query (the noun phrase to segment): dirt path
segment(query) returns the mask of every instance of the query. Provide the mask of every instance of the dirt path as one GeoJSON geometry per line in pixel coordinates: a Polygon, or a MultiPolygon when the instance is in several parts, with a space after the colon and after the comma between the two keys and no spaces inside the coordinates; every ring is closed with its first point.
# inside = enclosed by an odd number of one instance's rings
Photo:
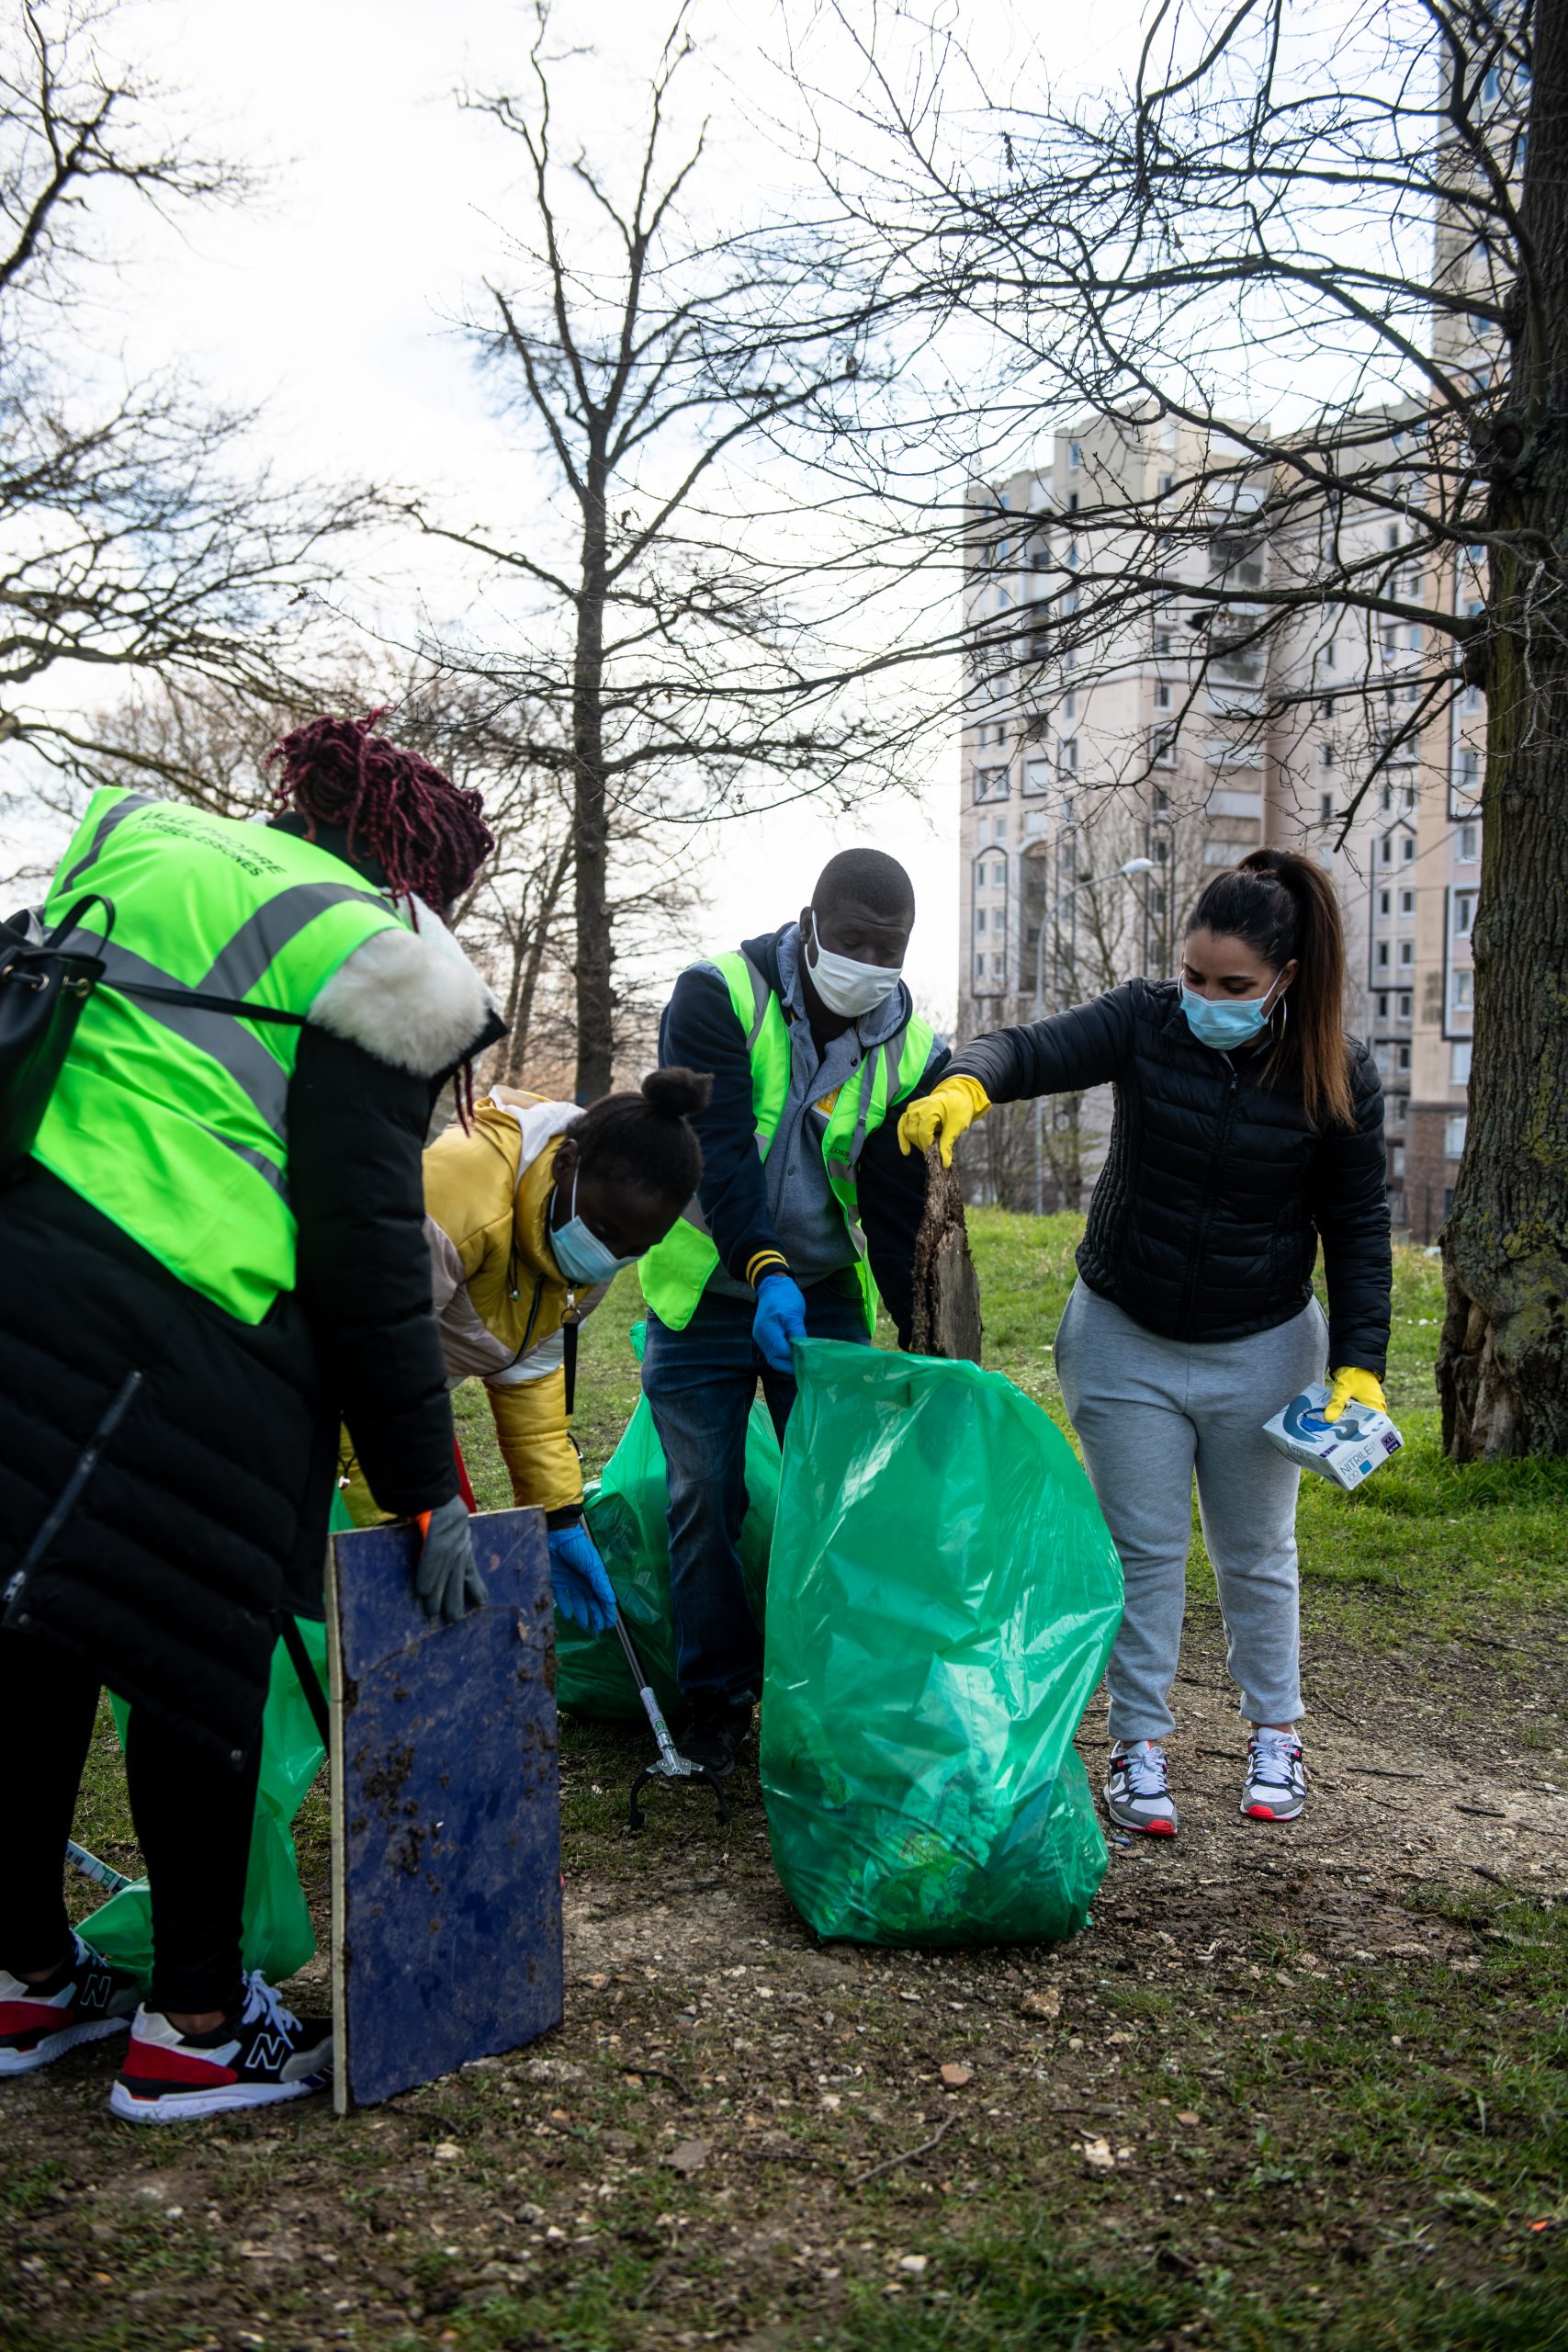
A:
{"type": "MultiPolygon", "coordinates": [[[[755,1801],[721,1832],[706,1802],[650,1801],[650,1828],[635,1842],[618,1826],[637,1740],[580,1732],[567,1741],[569,2020],[548,2042],[339,2124],[320,2101],[194,2132],[136,2132],[104,2113],[108,2061],[91,2051],[5,2088],[6,2270],[0,2333],[9,2351],[451,2344],[478,2347],[831,2343],[866,2302],[933,2314],[966,2290],[953,2245],[1045,2219],[1070,2254],[1107,2272],[1130,2265],[1189,2314],[1169,2345],[1220,2341],[1216,2277],[1320,2299],[1326,2312],[1387,2278],[1479,2279],[1533,2257],[1513,2233],[1476,2228],[1487,2194],[1462,2186],[1486,2056],[1510,1997],[1495,1969],[1506,1887],[1558,1901],[1568,1892],[1568,1852],[1536,1835],[1542,1785],[1568,1780],[1551,1690],[1563,1679],[1554,1628],[1522,1634],[1523,1655],[1455,1645],[1372,1660],[1317,1652],[1308,1816],[1283,1831],[1237,1818],[1240,1748],[1213,1614],[1197,1614],[1190,1635],[1172,1759],[1184,1821],[1178,1842],[1118,1845],[1089,1931],[1068,1949],[923,1954],[815,1947],[773,1879],[755,1801]]],[[[1139,2318],[1082,2340],[1139,2348],[1168,2340],[1139,2318]]],[[[1105,1751],[1089,1737],[1083,1752],[1097,1786],[1105,1751]]]]}

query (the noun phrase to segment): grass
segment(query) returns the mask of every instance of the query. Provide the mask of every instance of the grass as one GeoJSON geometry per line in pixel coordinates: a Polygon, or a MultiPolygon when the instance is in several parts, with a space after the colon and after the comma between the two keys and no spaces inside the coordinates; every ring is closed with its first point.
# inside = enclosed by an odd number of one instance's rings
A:
{"type": "MultiPolygon", "coordinates": [[[[642,2352],[709,2341],[776,2352],[1568,2352],[1568,1900],[1524,1891],[1530,1849],[1517,1842],[1500,1867],[1412,1857],[1390,1829],[1325,1849],[1238,1844],[1117,1856],[1090,1934],[1062,1952],[818,1953],[773,1882],[760,1813],[743,1810],[721,1838],[705,1811],[628,1842],[621,1825],[637,1732],[566,1722],[561,1741],[564,1849],[586,1958],[550,2050],[576,2070],[569,2084],[529,2077],[527,2052],[336,2124],[319,2104],[157,2141],[104,2122],[91,2052],[13,2100],[0,2188],[0,2341],[17,2352],[165,2352],[165,2347],[346,2345],[357,2352],[642,2352]],[[939,2151],[851,2187],[868,2165],[928,2140],[938,2117],[951,2128],[939,2151]],[[1079,2122],[1127,2150],[1106,2174],[1085,2165],[1079,2122]],[[714,2151],[695,2177],[676,2179],[668,2151],[691,2135],[714,2151]],[[1061,2017],[1025,2023],[1022,1989],[1056,1984],[1061,2017]],[[970,2091],[945,2100],[936,2068],[955,2058],[976,2070],[970,2091]],[[274,2265],[236,2251],[278,2231],[295,2250],[274,2265]]],[[[1331,1698],[1373,1722],[1355,1757],[1375,1766],[1379,1694],[1540,1763],[1561,1737],[1568,1471],[1520,1462],[1460,1469],[1441,1457],[1430,1369],[1442,1308],[1435,1260],[1398,1252],[1389,1390],[1407,1450],[1353,1497],[1307,1479],[1299,1516],[1308,1647],[1331,1698]]],[[[987,1306],[987,1358],[1062,1420],[1050,1343],[1071,1285],[1078,1221],[978,1211],[970,1222],[987,1306]]],[[[622,1277],[583,1335],[577,1433],[592,1476],[637,1403],[635,1277],[622,1277]]],[[[76,1834],[127,1870],[139,1867],[107,1716],[91,1754],[76,1834]]],[[[461,1439],[483,1504],[508,1499],[481,1389],[457,1393],[461,1439]]],[[[1194,1637],[1216,1670],[1210,1571],[1193,1531],[1194,1637]]],[[[324,1884],[325,1818],[318,1793],[299,1821],[306,1883],[324,1884]]]]}

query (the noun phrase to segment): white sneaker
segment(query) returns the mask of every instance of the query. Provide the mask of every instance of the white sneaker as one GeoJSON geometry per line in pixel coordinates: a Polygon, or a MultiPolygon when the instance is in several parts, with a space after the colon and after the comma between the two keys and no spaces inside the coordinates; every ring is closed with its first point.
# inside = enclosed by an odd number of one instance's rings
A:
{"type": "Polygon", "coordinates": [[[1255,1729],[1249,1740],[1240,1812],[1244,1816],[1262,1821],[1287,1822],[1296,1819],[1304,1808],[1306,1787],[1302,1747],[1294,1733],[1261,1727],[1255,1729]]]}
{"type": "Polygon", "coordinates": [[[1178,1827],[1177,1809],[1170,1792],[1165,1754],[1160,1743],[1145,1740],[1112,1745],[1104,1794],[1111,1818],[1122,1827],[1155,1836],[1175,1837],[1178,1827]]]}

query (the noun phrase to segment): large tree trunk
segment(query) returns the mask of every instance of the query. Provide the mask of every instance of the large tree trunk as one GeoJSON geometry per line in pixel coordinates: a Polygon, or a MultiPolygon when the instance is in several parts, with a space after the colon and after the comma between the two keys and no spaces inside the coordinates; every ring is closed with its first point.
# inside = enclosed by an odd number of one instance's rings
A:
{"type": "Polygon", "coordinates": [[[575,984],[578,1038],[576,1100],[585,1105],[609,1091],[612,1081],[614,1042],[613,950],[608,897],[609,813],[604,763],[603,707],[604,631],[606,588],[606,474],[603,453],[595,449],[586,470],[581,590],[578,607],[573,695],[574,806],[573,817],[576,920],[575,984]]]}
{"type": "Polygon", "coordinates": [[[1476,1002],[1470,1116],[1465,1151],[1443,1238],[1448,1308],[1438,1366],[1446,1448],[1458,1459],[1568,1453],[1568,600],[1560,582],[1568,527],[1568,0],[1540,0],[1535,17],[1534,70],[1523,213],[1540,277],[1535,304],[1521,300],[1514,342],[1509,411],[1497,429],[1491,520],[1499,528],[1536,534],[1552,552],[1542,561],[1495,555],[1492,567],[1488,737],[1480,903],[1474,939],[1476,1002]]]}

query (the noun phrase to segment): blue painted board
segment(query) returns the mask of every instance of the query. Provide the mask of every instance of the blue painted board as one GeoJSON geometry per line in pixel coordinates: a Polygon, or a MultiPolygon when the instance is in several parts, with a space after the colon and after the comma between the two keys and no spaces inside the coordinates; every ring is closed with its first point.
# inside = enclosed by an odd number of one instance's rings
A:
{"type": "Polygon", "coordinates": [[[333,1538],[334,1987],[337,2107],[375,2103],[479,2057],[524,2045],[561,2020],[563,1993],[558,1791],[552,1609],[544,1517],[535,1510],[476,1515],[470,1527],[489,1602],[453,1626],[427,1619],[412,1588],[419,1534],[409,1525],[356,1530],[333,1538]]]}

